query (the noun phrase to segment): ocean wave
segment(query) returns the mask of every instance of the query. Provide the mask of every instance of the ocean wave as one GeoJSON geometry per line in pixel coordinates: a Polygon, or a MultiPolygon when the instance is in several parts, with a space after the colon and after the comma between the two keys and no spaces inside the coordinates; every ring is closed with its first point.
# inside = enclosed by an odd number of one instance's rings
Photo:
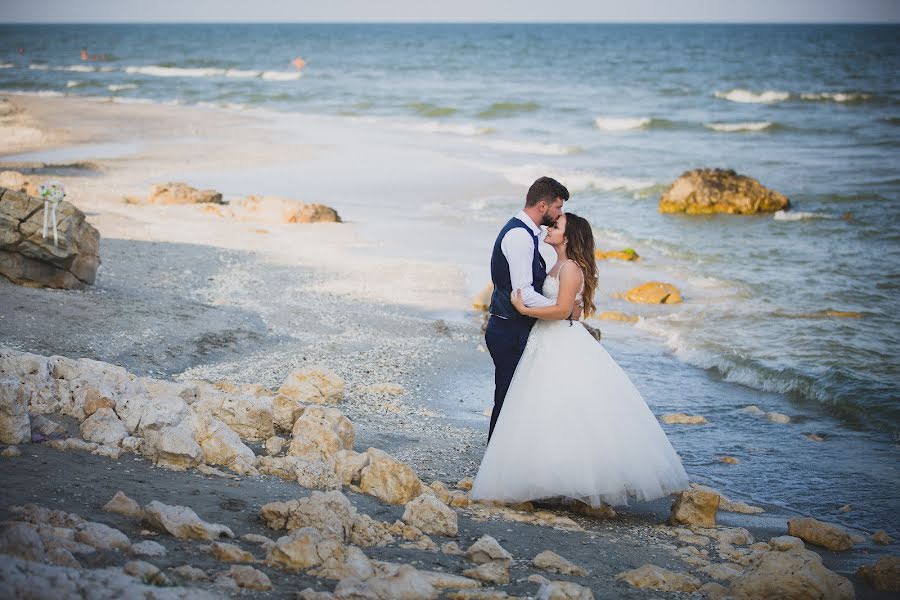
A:
{"type": "Polygon", "coordinates": [[[90,73],[98,71],[97,67],[86,65],[55,66],[53,66],[46,64],[29,64],[29,70],[52,71],[62,71],[75,72],[90,73]]]}
{"type": "Polygon", "coordinates": [[[252,78],[259,77],[262,72],[257,70],[249,70],[231,69],[227,69],[224,74],[226,77],[233,78],[252,78]]]}
{"type": "Polygon", "coordinates": [[[455,114],[459,110],[453,107],[444,107],[425,102],[416,102],[407,104],[406,107],[418,114],[425,117],[434,118],[448,116],[455,114]]]}
{"type": "Polygon", "coordinates": [[[777,221],[796,221],[814,219],[835,219],[833,215],[822,213],[795,211],[789,211],[779,210],[773,214],[773,219],[777,221]]]}
{"type": "Polygon", "coordinates": [[[820,92],[816,93],[803,93],[799,96],[802,100],[813,101],[831,101],[841,103],[848,103],[863,102],[872,99],[872,94],[861,92],[820,92]]]}
{"type": "Polygon", "coordinates": [[[654,121],[650,118],[616,118],[610,117],[606,118],[598,117],[593,120],[596,128],[605,131],[623,131],[646,128],[654,121]]]}
{"type": "Polygon", "coordinates": [[[654,185],[653,181],[624,177],[609,177],[601,175],[576,171],[563,171],[544,165],[527,165],[519,167],[507,167],[498,169],[511,184],[527,186],[543,175],[548,175],[555,178],[561,182],[572,192],[584,191],[592,189],[603,191],[621,191],[638,192],[654,185]]]}
{"type": "Polygon", "coordinates": [[[28,68],[31,70],[40,70],[45,71],[50,69],[49,65],[43,64],[30,64],[28,68]]]}
{"type": "Polygon", "coordinates": [[[737,88],[724,92],[716,91],[714,95],[718,98],[734,102],[743,103],[763,103],[767,104],[781,102],[788,100],[792,95],[788,92],[773,90],[768,90],[761,92],[756,92],[744,89],[737,88]]]}
{"type": "Polygon", "coordinates": [[[478,117],[488,119],[508,117],[524,113],[533,112],[539,109],[540,105],[534,102],[526,102],[522,103],[512,102],[501,102],[492,104],[487,109],[480,111],[477,115],[478,117]]]}
{"type": "Polygon", "coordinates": [[[4,69],[13,68],[15,65],[12,63],[0,63],[0,69],[4,69]]]}
{"type": "Polygon", "coordinates": [[[560,144],[522,141],[496,140],[485,140],[480,144],[499,151],[517,153],[556,156],[575,154],[581,151],[580,147],[574,146],[565,146],[560,144]]]}
{"type": "Polygon", "coordinates": [[[80,81],[71,80],[67,81],[66,86],[68,88],[73,88],[83,84],[83,82],[81,81],[80,81]]]}
{"type": "Polygon", "coordinates": [[[9,89],[2,90],[3,94],[45,97],[66,97],[65,93],[53,90],[43,90],[37,91],[31,90],[9,89]]]}
{"type": "Polygon", "coordinates": [[[297,80],[302,77],[302,72],[296,72],[270,71],[264,71],[261,76],[263,80],[278,81],[288,81],[297,80]]]}
{"type": "Polygon", "coordinates": [[[125,90],[136,89],[138,86],[135,84],[112,84],[107,86],[107,89],[112,92],[116,92],[125,90]]]}
{"type": "Polygon", "coordinates": [[[724,123],[705,123],[703,127],[720,132],[758,132],[775,128],[775,123],[768,121],[760,121],[758,122],[746,122],[724,123]]]}
{"type": "Polygon", "coordinates": [[[124,69],[125,73],[147,75],[157,77],[204,77],[221,76],[226,73],[226,69],[216,68],[195,68],[167,67],[151,65],[149,66],[129,66],[124,69]]]}
{"type": "Polygon", "coordinates": [[[471,124],[456,124],[433,122],[415,124],[412,129],[428,133],[443,134],[449,134],[465,136],[479,136],[488,134],[492,132],[491,128],[484,127],[471,124]]]}

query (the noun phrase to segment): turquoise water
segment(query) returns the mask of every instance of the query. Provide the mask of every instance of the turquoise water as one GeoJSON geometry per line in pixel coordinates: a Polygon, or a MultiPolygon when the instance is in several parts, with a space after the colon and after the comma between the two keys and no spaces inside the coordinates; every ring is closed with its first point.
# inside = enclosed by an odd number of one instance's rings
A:
{"type": "MultiPolygon", "coordinates": [[[[870,512],[851,517],[857,524],[894,528],[897,442],[900,437],[900,325],[897,318],[900,266],[900,26],[562,25],[99,25],[95,26],[0,26],[0,91],[109,97],[121,102],[158,102],[325,115],[377,122],[424,137],[449,157],[524,186],[543,173],[560,178],[574,194],[567,208],[591,219],[601,248],[634,247],[644,258],[640,266],[603,265],[601,309],[635,311],[612,294],[651,275],[678,284],[687,300],[683,306],[643,309],[634,346],[621,345],[618,356],[648,397],[661,398],[676,388],[683,392],[656,404],[672,411],[733,411],[752,403],[795,416],[801,430],[773,430],[767,422],[746,419],[702,442],[689,441],[683,429],[671,433],[693,469],[747,490],[754,475],[703,463],[701,444],[725,445],[788,482],[761,495],[825,513],[827,491],[855,487],[853,500],[870,512]],[[749,217],[683,217],[658,214],[655,203],[667,184],[688,168],[731,167],[789,196],[794,209],[786,214],[749,217]],[[809,443],[800,433],[823,433],[833,442],[812,450],[828,464],[809,466],[809,443]],[[823,317],[826,310],[860,312],[860,318],[823,317]],[[301,73],[289,64],[298,55],[308,63],[301,73]],[[80,61],[82,46],[99,60],[80,61]]],[[[520,201],[520,197],[467,198],[467,217],[483,223],[501,223],[520,201]]],[[[428,207],[428,214],[454,214],[458,206],[428,207]]],[[[615,347],[617,326],[607,324],[615,347]]]]}

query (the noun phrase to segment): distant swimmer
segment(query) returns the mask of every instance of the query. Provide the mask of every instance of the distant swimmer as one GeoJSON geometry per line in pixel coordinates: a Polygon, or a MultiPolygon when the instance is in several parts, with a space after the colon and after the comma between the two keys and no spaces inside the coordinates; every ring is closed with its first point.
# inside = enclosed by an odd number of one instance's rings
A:
{"type": "Polygon", "coordinates": [[[298,70],[302,70],[306,64],[304,60],[300,57],[296,57],[292,62],[293,66],[298,70]]]}
{"type": "Polygon", "coordinates": [[[87,49],[83,47],[81,50],[81,60],[86,62],[89,58],[88,54],[87,49]]]}
{"type": "Polygon", "coordinates": [[[88,54],[87,50],[84,46],[81,51],[81,61],[106,61],[111,60],[111,56],[107,54],[98,55],[88,54]]]}

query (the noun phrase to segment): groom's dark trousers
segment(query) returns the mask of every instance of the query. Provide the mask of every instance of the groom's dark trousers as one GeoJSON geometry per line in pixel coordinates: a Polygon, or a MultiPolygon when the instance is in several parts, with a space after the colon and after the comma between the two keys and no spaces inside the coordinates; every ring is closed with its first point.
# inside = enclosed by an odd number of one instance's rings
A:
{"type": "Polygon", "coordinates": [[[533,322],[525,319],[504,319],[492,314],[489,319],[485,334],[485,342],[495,366],[495,387],[494,404],[490,420],[488,442],[492,434],[513,376],[526,346],[533,322]]]}

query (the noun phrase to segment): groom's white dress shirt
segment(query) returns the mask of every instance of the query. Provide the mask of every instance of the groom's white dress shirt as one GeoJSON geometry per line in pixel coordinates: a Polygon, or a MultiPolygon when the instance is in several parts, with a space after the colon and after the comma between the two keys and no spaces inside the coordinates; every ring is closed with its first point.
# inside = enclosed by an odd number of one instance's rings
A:
{"type": "MultiPolygon", "coordinates": [[[[555,302],[538,293],[533,286],[532,264],[535,249],[533,238],[523,228],[516,227],[507,232],[501,241],[501,250],[509,265],[510,278],[513,291],[521,288],[524,304],[528,307],[540,307],[553,306],[555,302]]],[[[525,223],[540,240],[542,231],[523,210],[514,217],[525,223]]]]}

